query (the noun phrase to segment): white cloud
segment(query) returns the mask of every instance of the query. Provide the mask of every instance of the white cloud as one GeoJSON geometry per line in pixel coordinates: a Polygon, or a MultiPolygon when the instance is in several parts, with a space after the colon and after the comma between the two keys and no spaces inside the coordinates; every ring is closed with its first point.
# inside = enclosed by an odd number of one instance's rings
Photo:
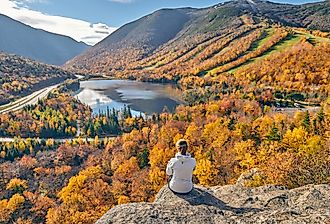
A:
{"type": "Polygon", "coordinates": [[[18,1],[8,0],[0,0],[0,13],[8,16],[14,19],[31,26],[35,28],[42,29],[51,32],[64,35],[69,36],[78,41],[82,41],[90,45],[94,45],[95,44],[103,39],[117,28],[107,26],[106,24],[99,23],[93,24],[89,22],[81,20],[66,17],[49,15],[36,11],[29,9],[24,3],[39,2],[43,2],[44,4],[48,0],[22,0],[18,1]]]}
{"type": "Polygon", "coordinates": [[[23,2],[28,3],[48,3],[48,0],[20,0],[17,2],[25,3],[23,2]]]}

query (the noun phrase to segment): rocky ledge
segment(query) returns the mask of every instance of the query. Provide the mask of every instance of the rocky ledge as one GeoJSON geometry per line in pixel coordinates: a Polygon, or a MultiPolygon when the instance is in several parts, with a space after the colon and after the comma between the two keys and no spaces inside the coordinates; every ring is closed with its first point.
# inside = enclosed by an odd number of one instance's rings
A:
{"type": "Polygon", "coordinates": [[[186,195],[180,195],[172,193],[166,185],[160,190],[155,199],[154,203],[134,203],[117,206],[107,212],[96,224],[123,223],[210,223],[226,223],[230,224],[237,223],[251,223],[255,224],[260,223],[283,223],[287,224],[292,223],[306,224],[315,223],[330,224],[330,185],[311,185],[289,190],[284,187],[271,185],[254,188],[250,188],[238,184],[234,185],[220,186],[207,188],[196,186],[192,192],[186,195]]]}

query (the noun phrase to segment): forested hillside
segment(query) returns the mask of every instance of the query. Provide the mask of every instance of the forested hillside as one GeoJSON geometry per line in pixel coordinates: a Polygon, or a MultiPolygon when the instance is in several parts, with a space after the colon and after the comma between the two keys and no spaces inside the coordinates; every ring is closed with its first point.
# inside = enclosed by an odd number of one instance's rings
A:
{"type": "Polygon", "coordinates": [[[0,105],[8,102],[18,97],[23,96],[27,94],[47,86],[54,84],[59,83],[64,80],[70,78],[75,78],[74,73],[65,71],[58,67],[44,64],[25,58],[19,56],[3,53],[0,52],[0,105]]]}
{"type": "MultiPolygon", "coordinates": [[[[264,1],[246,1],[242,0],[223,3],[206,9],[181,9],[161,10],[140,19],[121,28],[97,45],[66,64],[66,68],[79,70],[85,72],[121,78],[160,82],[178,82],[183,90],[191,90],[186,99],[188,102],[205,101],[190,95],[197,91],[199,97],[205,93],[209,87],[221,86],[226,88],[218,91],[224,91],[230,94],[243,93],[251,98],[258,97],[258,93],[270,91],[282,99],[297,93],[302,94],[304,99],[317,104],[326,98],[329,87],[329,66],[330,56],[329,51],[330,45],[329,32],[329,2],[300,5],[277,4],[264,1]],[[179,19],[180,23],[175,23],[171,20],[167,21],[166,29],[160,23],[168,16],[179,19]],[[166,32],[166,38],[160,39],[166,32]]],[[[221,96],[213,91],[213,98],[221,96]]]]}
{"type": "MultiPolygon", "coordinates": [[[[124,120],[127,130],[122,136],[114,139],[96,137],[86,142],[83,137],[68,141],[64,144],[51,139],[41,141],[37,139],[18,139],[14,142],[0,144],[0,181],[1,191],[0,222],[5,223],[14,220],[19,223],[93,223],[114,205],[132,202],[151,201],[160,188],[166,183],[165,168],[168,161],[175,153],[175,141],[183,137],[189,141],[190,151],[197,161],[197,166],[194,172],[195,184],[207,186],[231,184],[235,182],[240,174],[253,168],[258,168],[260,173],[246,185],[257,186],[268,184],[282,185],[292,188],[312,184],[329,183],[330,115],[330,100],[323,102],[321,108],[314,112],[298,111],[294,114],[282,112],[274,112],[264,107],[256,100],[240,99],[229,96],[219,100],[192,106],[180,106],[174,114],[164,113],[149,119],[128,117],[124,120]]],[[[89,119],[83,106],[67,95],[56,95],[37,106],[41,112],[43,107],[55,107],[57,102],[61,105],[68,100],[72,102],[66,108],[60,107],[58,113],[67,114],[68,120],[76,121],[77,117],[70,117],[76,113],[89,119]],[[76,108],[74,114],[72,108],[76,108]]],[[[58,127],[55,117],[48,121],[58,127]]],[[[107,124],[106,120],[102,119],[100,124],[107,124]]]]}
{"type": "Polygon", "coordinates": [[[328,34],[313,30],[329,31],[329,1],[303,5],[293,5],[273,3],[265,1],[250,1],[240,0],[223,3],[206,9],[193,9],[189,8],[160,10],[122,27],[98,44],[67,63],[65,67],[93,73],[100,73],[110,76],[147,80],[175,81],[187,76],[203,76],[208,72],[220,67],[217,71],[222,73],[257,57],[267,55],[277,50],[277,46],[290,47],[306,36],[314,45],[324,41],[329,44],[329,40],[321,39],[328,34]],[[292,29],[295,27],[307,29],[292,29]],[[185,68],[195,66],[191,69],[185,68]]]}
{"type": "MultiPolygon", "coordinates": [[[[66,68],[95,75],[147,81],[177,83],[184,96],[185,104],[178,107],[175,112],[132,117],[129,106],[119,111],[109,109],[103,114],[94,115],[91,109],[76,99],[65,85],[34,105],[21,110],[0,115],[0,137],[17,137],[13,142],[0,142],[0,190],[0,223],[95,223],[104,213],[115,205],[133,202],[153,201],[156,194],[166,183],[165,170],[168,160],[176,154],[175,142],[183,137],[189,141],[189,150],[198,163],[193,174],[194,183],[203,186],[234,184],[241,174],[255,168],[260,171],[245,185],[251,187],[272,184],[294,188],[310,184],[330,184],[330,50],[329,27],[329,1],[303,5],[276,4],[265,1],[246,1],[240,0],[223,3],[204,9],[171,9],[161,10],[124,26],[82,55],[67,63],[66,68]],[[59,138],[69,138],[66,142],[59,138]]],[[[31,79],[12,76],[21,82],[31,79]]],[[[10,87],[13,82],[6,81],[10,87]]],[[[32,66],[40,69],[39,64],[32,66]]]]}

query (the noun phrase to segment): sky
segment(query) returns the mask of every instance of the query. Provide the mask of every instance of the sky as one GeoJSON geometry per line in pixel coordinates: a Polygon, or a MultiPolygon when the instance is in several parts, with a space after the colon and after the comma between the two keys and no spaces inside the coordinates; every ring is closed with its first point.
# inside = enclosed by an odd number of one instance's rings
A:
{"type": "MultiPolygon", "coordinates": [[[[199,8],[211,6],[224,1],[225,0],[0,0],[0,13],[31,26],[35,28],[43,29],[51,32],[69,36],[78,41],[84,42],[90,45],[93,45],[100,41],[121,26],[129,22],[133,21],[158,9],[163,8],[167,8],[190,7],[199,8]]],[[[316,1],[318,0],[271,0],[277,2],[284,3],[299,4],[316,1]]]]}

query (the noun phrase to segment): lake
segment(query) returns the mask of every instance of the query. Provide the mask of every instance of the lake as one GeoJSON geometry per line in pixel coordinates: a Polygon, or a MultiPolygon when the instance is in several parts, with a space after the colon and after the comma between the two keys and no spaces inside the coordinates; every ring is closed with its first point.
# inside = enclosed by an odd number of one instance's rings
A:
{"type": "Polygon", "coordinates": [[[183,103],[181,99],[181,92],[171,84],[159,84],[149,83],[127,80],[89,80],[80,82],[80,90],[76,93],[75,97],[92,108],[94,113],[97,113],[106,111],[107,107],[114,108],[118,110],[123,108],[125,104],[131,107],[133,115],[139,115],[140,112],[149,114],[162,112],[165,106],[172,113],[178,105],[183,103]]]}

